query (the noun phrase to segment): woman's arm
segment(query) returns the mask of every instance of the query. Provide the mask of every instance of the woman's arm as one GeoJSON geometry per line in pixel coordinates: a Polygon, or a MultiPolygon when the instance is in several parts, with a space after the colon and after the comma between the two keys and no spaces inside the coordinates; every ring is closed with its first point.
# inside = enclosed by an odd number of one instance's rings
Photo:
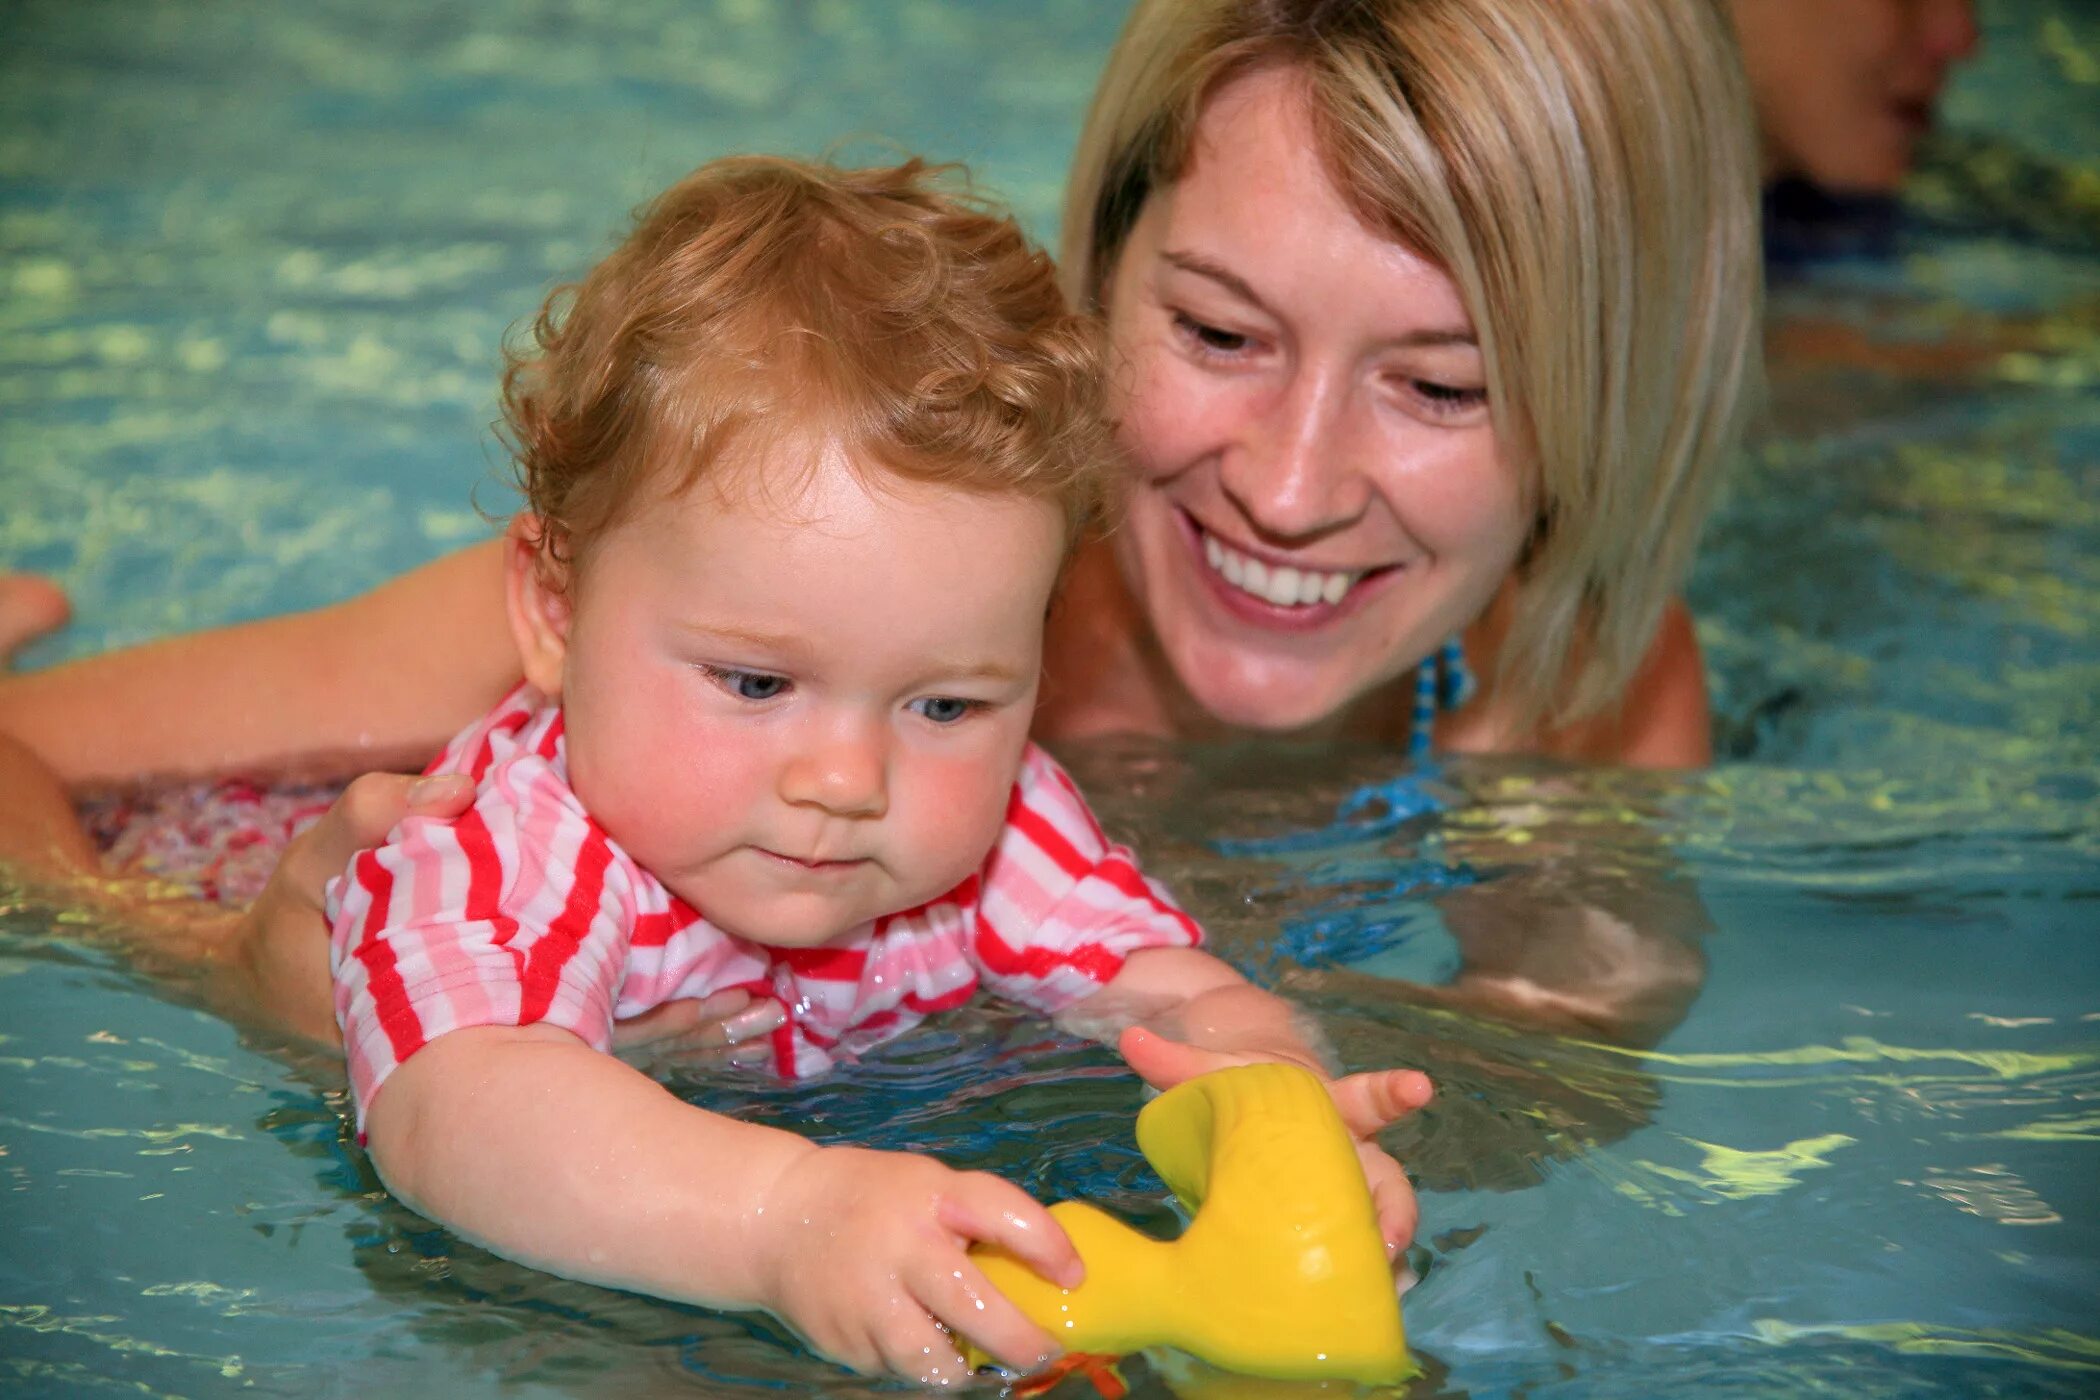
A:
{"type": "Polygon", "coordinates": [[[436,560],[357,598],[322,608],[150,643],[0,680],[0,730],[30,746],[72,790],[178,776],[344,777],[373,768],[418,768],[518,680],[519,665],[505,616],[501,541],[489,541],[436,560]]]}
{"type": "Polygon", "coordinates": [[[965,1252],[972,1240],[997,1244],[1070,1287],[1081,1270],[1071,1243],[1047,1211],[1012,1184],[981,1173],[957,1173],[924,1156],[815,1146],[796,1135],[702,1111],[558,1028],[539,1026],[468,1028],[439,1036],[396,1069],[373,1099],[367,1119],[371,1158],[391,1190],[412,1207],[505,1256],[566,1276],[714,1307],[771,1309],[825,1354],[853,1366],[947,1385],[963,1379],[954,1344],[936,1321],[1017,1369],[1030,1369],[1056,1352],[1052,1339],[992,1288],[965,1252]]]}

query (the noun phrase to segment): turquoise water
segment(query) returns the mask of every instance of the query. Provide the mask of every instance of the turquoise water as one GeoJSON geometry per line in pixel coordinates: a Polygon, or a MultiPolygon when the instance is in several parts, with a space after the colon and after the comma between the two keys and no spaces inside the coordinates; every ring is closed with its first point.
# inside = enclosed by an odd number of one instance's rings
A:
{"type": "MultiPolygon", "coordinates": [[[[1440,1080],[1440,1101],[1390,1140],[1425,1187],[1409,1329],[1430,1371],[1420,1395],[2084,1395],[2100,1387],[2100,562],[2100,22],[2076,0],[1994,0],[1986,50],[1948,103],[1958,134],[1918,186],[1923,225],[1891,260],[1829,267],[1777,289],[1774,400],[1693,583],[1729,758],[1705,776],[1653,777],[1478,760],[1416,775],[1392,754],[1104,747],[1072,756],[1103,809],[1218,932],[1221,948],[1314,1006],[1350,1061],[1420,1063],[1440,1080]],[[1704,962],[1696,1001],[1649,1052],[1509,1028],[1438,1000],[1461,955],[1568,983],[1704,962]]],[[[659,184],[721,151],[913,148],[967,159],[1047,234],[1076,121],[1121,7],[1068,4],[488,3],[467,16],[391,1],[301,6],[9,5],[0,33],[0,564],[53,571],[76,592],[82,623],[29,661],[338,598],[485,531],[496,340],[659,184]]],[[[763,1319],[721,1317],[546,1278],[465,1247],[387,1200],[345,1132],[338,1075],[171,1002],[96,946],[74,915],[0,891],[0,1389],[30,1395],[853,1395],[876,1389],[803,1356],[763,1319]]],[[[979,1007],[807,1091],[688,1071],[676,1080],[696,1101],[1004,1171],[1045,1196],[1084,1194],[1163,1224],[1162,1195],[1127,1139],[1139,1092],[1103,1051],[979,1007]]],[[[1139,1392],[1165,1394],[1166,1374],[1136,1362],[1139,1392]]]]}

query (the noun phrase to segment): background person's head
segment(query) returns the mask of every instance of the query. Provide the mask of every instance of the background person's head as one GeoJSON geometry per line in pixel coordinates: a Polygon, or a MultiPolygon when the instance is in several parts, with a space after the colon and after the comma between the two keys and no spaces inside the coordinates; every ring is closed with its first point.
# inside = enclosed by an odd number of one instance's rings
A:
{"type": "Polygon", "coordinates": [[[1130,465],[1118,562],[1179,682],[1211,714],[1248,728],[1293,729],[1334,715],[1410,670],[1516,580],[1500,691],[1516,714],[1568,718],[1614,699],[1634,671],[1683,572],[1755,366],[1760,289],[1755,157],[1744,85],[1724,20],[1710,0],[1425,0],[1358,3],[1149,0],[1136,8],[1104,74],[1073,165],[1064,227],[1063,272],[1074,299],[1107,315],[1112,409],[1130,465]]]}
{"type": "Polygon", "coordinates": [[[1917,142],[1932,125],[1939,97],[1953,67],[1974,52],[1978,39],[1973,0],[1729,0],[1761,130],[1763,169],[1767,181],[1795,177],[1837,193],[1878,194],[1892,192],[1908,174],[1917,142]]]}

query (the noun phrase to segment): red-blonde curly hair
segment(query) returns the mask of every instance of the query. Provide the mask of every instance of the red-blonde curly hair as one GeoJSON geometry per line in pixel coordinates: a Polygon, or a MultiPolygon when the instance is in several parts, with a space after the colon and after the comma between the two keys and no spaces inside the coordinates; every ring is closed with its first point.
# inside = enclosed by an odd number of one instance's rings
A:
{"type": "Polygon", "coordinates": [[[1059,506],[1071,545],[1104,513],[1109,462],[1093,327],[1066,309],[1051,262],[1010,219],[952,184],[953,169],[913,160],[892,168],[844,169],[764,156],[716,160],[683,179],[641,211],[631,234],[580,282],[555,289],[534,321],[529,345],[506,348],[502,414],[519,486],[540,522],[543,558],[564,565],[643,502],[686,489],[708,472],[732,441],[835,438],[858,467],[873,462],[901,477],[975,492],[1019,494],[1059,506]]]}

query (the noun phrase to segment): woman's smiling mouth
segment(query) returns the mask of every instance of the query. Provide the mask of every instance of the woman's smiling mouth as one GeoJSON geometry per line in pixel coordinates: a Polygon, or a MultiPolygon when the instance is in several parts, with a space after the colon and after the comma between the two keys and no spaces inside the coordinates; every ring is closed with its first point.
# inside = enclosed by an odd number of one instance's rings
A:
{"type": "Polygon", "coordinates": [[[1184,510],[1175,512],[1213,594],[1236,615],[1267,626],[1319,625],[1352,608],[1372,585],[1399,573],[1404,565],[1390,565],[1354,570],[1319,569],[1259,558],[1211,533],[1184,510]]]}

